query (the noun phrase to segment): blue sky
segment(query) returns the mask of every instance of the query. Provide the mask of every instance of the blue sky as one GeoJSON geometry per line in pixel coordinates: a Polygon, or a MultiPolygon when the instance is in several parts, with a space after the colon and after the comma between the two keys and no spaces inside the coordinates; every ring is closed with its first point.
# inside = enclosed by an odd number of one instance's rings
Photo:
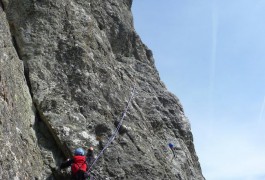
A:
{"type": "Polygon", "coordinates": [[[174,93],[180,100],[184,107],[185,113],[190,120],[195,143],[195,147],[202,167],[203,173],[207,180],[265,180],[265,174],[265,0],[199,0],[133,0],[133,12],[136,31],[141,37],[143,41],[153,52],[156,64],[162,80],[170,91],[174,93]]]}

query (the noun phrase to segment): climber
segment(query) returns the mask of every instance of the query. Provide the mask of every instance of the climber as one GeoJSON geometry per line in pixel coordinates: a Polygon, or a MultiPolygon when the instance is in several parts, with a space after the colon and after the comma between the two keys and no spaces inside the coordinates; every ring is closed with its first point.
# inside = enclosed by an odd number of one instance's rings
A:
{"type": "MultiPolygon", "coordinates": [[[[89,170],[90,168],[90,167],[93,163],[95,159],[94,153],[94,149],[95,148],[91,147],[89,148],[88,148],[86,156],[86,160],[88,167],[89,170]]],[[[90,180],[93,180],[93,178],[92,174],[88,172],[89,174],[89,176],[90,180]]]]}
{"type": "Polygon", "coordinates": [[[175,149],[174,145],[171,143],[167,144],[169,145],[169,147],[171,150],[173,154],[173,158],[177,157],[176,156],[174,149],[175,149]]]}
{"type": "Polygon", "coordinates": [[[74,155],[73,158],[69,159],[61,164],[60,168],[63,169],[68,167],[71,166],[71,170],[72,178],[74,180],[84,180],[88,178],[89,177],[87,172],[88,168],[86,160],[86,156],[84,156],[85,154],[83,149],[81,148],[79,148],[74,151],[74,155]]]}
{"type": "Polygon", "coordinates": [[[93,147],[90,147],[87,151],[86,159],[87,161],[88,169],[92,164],[95,159],[94,152],[94,151],[93,147]]]}

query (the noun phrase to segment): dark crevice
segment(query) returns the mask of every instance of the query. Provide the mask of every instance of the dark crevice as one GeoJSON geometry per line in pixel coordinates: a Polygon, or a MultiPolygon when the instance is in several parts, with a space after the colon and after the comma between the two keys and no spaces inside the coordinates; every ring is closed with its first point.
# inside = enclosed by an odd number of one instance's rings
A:
{"type": "Polygon", "coordinates": [[[26,62],[24,62],[24,75],[27,85],[29,89],[29,92],[33,100],[33,94],[31,90],[32,88],[29,75],[29,70],[26,62]]]}
{"type": "Polygon", "coordinates": [[[19,49],[16,38],[14,37],[16,36],[12,36],[12,42],[15,49],[20,60],[22,60],[22,57],[21,57],[19,49]]]}
{"type": "MultiPolygon", "coordinates": [[[[71,151],[68,147],[66,143],[62,144],[60,140],[56,134],[47,120],[45,120],[43,113],[41,113],[40,109],[39,111],[36,104],[34,104],[34,106],[36,110],[35,114],[36,120],[34,125],[34,129],[36,133],[36,136],[38,141],[38,145],[41,151],[43,159],[46,165],[47,166],[51,169],[52,173],[53,174],[49,174],[47,180],[58,180],[65,179],[65,180],[69,179],[69,175],[61,172],[58,168],[63,161],[68,157],[71,157],[71,151]],[[50,159],[54,159],[54,161],[52,160],[50,159]]],[[[29,78],[26,74],[28,75],[28,73],[25,73],[26,78],[29,86],[30,86],[30,83],[29,78]]],[[[32,93],[30,89],[30,93],[32,96],[32,93]]]]}
{"type": "MultiPolygon", "coordinates": [[[[11,41],[14,48],[17,53],[18,56],[21,61],[22,59],[21,52],[19,47],[18,40],[16,34],[16,28],[14,24],[14,23],[7,18],[7,20],[9,27],[9,31],[11,35],[11,41]]],[[[0,1],[2,4],[2,6],[4,6],[2,0],[0,0],[0,1]]]]}
{"type": "Polygon", "coordinates": [[[46,131],[49,132],[51,140],[52,140],[56,143],[57,149],[60,149],[62,154],[62,157],[70,157],[72,154],[71,150],[68,147],[66,143],[62,143],[58,136],[57,136],[55,131],[52,127],[50,123],[48,122],[46,118],[43,114],[38,108],[38,105],[37,107],[35,103],[35,106],[37,110],[38,116],[40,120],[39,122],[42,122],[45,127],[46,131]]]}
{"type": "Polygon", "coordinates": [[[60,171],[57,170],[57,168],[60,164],[65,158],[65,157],[60,149],[57,145],[55,140],[54,140],[52,135],[49,130],[48,130],[46,125],[42,120],[37,110],[36,112],[36,120],[33,128],[35,130],[39,148],[40,148],[42,155],[42,156],[45,160],[44,162],[47,167],[51,169],[52,173],[53,174],[48,175],[48,178],[46,179],[62,179],[63,176],[60,171]],[[52,160],[53,158],[54,160],[54,161],[52,160]]]}
{"type": "MultiPolygon", "coordinates": [[[[52,154],[52,159],[53,157],[54,161],[55,162],[51,161],[45,165],[50,168],[52,172],[47,179],[50,180],[59,179],[57,180],[63,179],[67,180],[68,178],[67,174],[64,174],[60,171],[59,171],[57,167],[61,166],[60,165],[66,158],[71,156],[71,152],[70,149],[68,149],[66,144],[62,144],[59,139],[57,135],[52,131],[54,131],[51,126],[45,119],[44,115],[40,111],[35,103],[33,103],[34,106],[36,111],[35,114],[36,120],[34,126],[34,130],[35,130],[38,142],[38,145],[41,150],[43,158],[45,162],[49,161],[51,158],[49,152],[52,154]]],[[[29,92],[33,100],[33,94],[31,90],[31,84],[29,76],[29,70],[25,62],[24,65],[24,74],[29,90],[29,92]]]]}
{"type": "Polygon", "coordinates": [[[5,7],[2,1],[3,0],[0,0],[0,7],[1,7],[3,11],[5,11],[5,7]]]}
{"type": "MultiPolygon", "coordinates": [[[[52,174],[46,174],[48,180],[64,179],[68,179],[68,176],[66,174],[62,174],[57,168],[60,164],[66,157],[70,157],[72,154],[70,150],[67,146],[66,144],[62,144],[58,137],[54,131],[54,130],[46,119],[42,112],[38,107],[37,104],[33,103],[33,107],[36,111],[35,112],[35,123],[33,127],[35,131],[39,148],[40,148],[45,166],[51,170],[52,174]]],[[[33,93],[31,89],[32,88],[30,78],[30,72],[27,63],[26,59],[22,59],[21,53],[21,48],[19,47],[19,43],[17,42],[17,38],[14,34],[15,30],[14,25],[11,24],[10,29],[10,31],[14,48],[16,51],[19,58],[19,59],[23,60],[24,64],[24,75],[32,100],[34,99],[33,97],[33,93]]],[[[1,6],[3,5],[2,1],[0,0],[1,6]]]]}

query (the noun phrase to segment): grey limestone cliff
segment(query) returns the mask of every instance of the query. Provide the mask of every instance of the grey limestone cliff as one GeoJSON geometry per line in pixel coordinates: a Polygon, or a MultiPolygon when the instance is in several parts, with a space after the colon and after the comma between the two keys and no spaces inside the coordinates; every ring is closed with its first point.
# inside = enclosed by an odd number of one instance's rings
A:
{"type": "Polygon", "coordinates": [[[0,179],[67,179],[67,172],[57,170],[58,166],[65,158],[69,157],[75,148],[94,146],[97,153],[101,150],[113,132],[135,85],[136,93],[118,136],[95,165],[92,171],[98,179],[158,179],[199,180],[204,179],[194,147],[190,126],[179,100],[169,92],[160,80],[159,75],[155,67],[152,52],[144,45],[134,29],[131,11],[132,0],[2,0],[0,10],[0,103],[0,146],[0,179]],[[167,145],[170,141],[176,145],[176,158],[172,158],[172,154],[167,145]]]}

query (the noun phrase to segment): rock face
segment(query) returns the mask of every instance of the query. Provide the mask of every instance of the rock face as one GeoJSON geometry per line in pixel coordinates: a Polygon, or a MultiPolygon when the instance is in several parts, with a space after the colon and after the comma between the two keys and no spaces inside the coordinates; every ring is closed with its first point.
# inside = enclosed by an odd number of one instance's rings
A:
{"type": "Polygon", "coordinates": [[[75,148],[94,146],[96,152],[100,151],[114,131],[123,112],[126,104],[131,95],[132,88],[136,87],[136,93],[118,136],[91,170],[98,179],[162,179],[197,180],[204,179],[194,148],[190,125],[177,98],[169,92],[161,81],[155,67],[151,51],[144,45],[134,29],[131,11],[132,0],[1,0],[0,41],[0,129],[1,146],[0,163],[0,178],[5,179],[67,179],[67,174],[55,169],[64,158],[68,157],[75,148]],[[176,145],[176,157],[172,159],[172,154],[168,146],[169,141],[176,145]]]}

